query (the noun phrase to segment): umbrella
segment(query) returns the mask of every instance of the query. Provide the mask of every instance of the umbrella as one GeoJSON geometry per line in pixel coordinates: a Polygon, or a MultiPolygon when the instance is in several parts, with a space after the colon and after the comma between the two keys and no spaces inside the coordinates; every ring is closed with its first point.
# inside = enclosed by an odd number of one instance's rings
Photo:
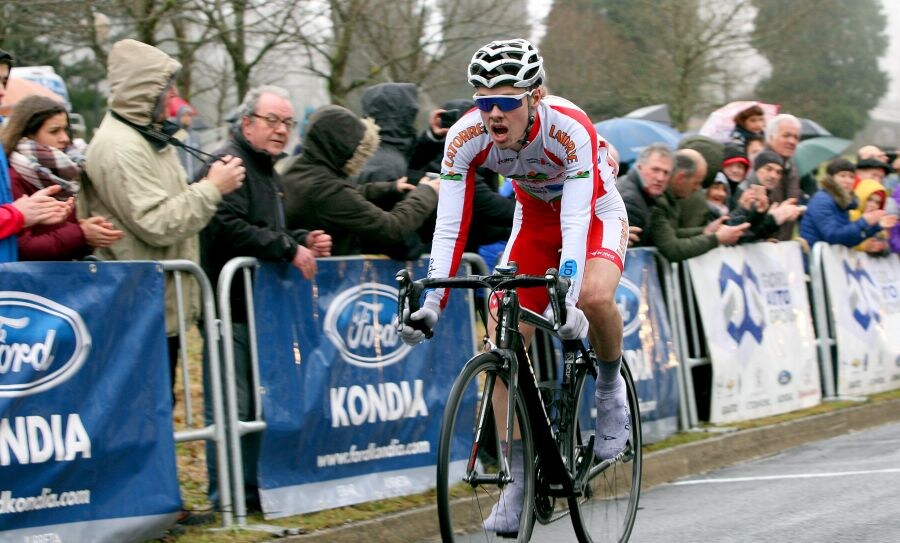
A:
{"type": "Polygon", "coordinates": [[[64,99],[59,95],[46,87],[27,79],[16,77],[10,77],[7,85],[5,94],[0,102],[0,114],[5,115],[9,115],[16,103],[27,96],[34,95],[39,95],[52,98],[64,105],[64,99]]]}
{"type": "Polygon", "coordinates": [[[793,157],[798,169],[799,175],[802,176],[815,170],[822,163],[838,156],[851,144],[850,140],[845,139],[832,136],[821,136],[807,139],[800,142],[797,147],[793,157]]]}
{"type": "Polygon", "coordinates": [[[671,120],[668,105],[666,104],[655,104],[657,105],[646,106],[632,111],[625,115],[624,118],[641,119],[662,123],[671,126],[671,120]]]}
{"type": "Polygon", "coordinates": [[[619,118],[614,118],[594,124],[597,133],[611,143],[618,150],[620,164],[634,161],[641,150],[648,145],[655,143],[665,143],[674,149],[681,138],[681,134],[677,130],[658,122],[639,119],[619,118]]]}
{"type": "Polygon", "coordinates": [[[767,122],[778,113],[780,106],[756,101],[736,101],[725,105],[712,112],[704,123],[699,132],[700,135],[706,136],[726,144],[730,141],[730,134],[734,128],[734,118],[738,113],[756,105],[760,106],[764,113],[764,117],[767,122]]]}
{"type": "Polygon", "coordinates": [[[801,118],[799,119],[801,126],[800,139],[805,140],[811,138],[826,136],[832,136],[832,134],[826,129],[811,119],[805,118],[801,118]]]}

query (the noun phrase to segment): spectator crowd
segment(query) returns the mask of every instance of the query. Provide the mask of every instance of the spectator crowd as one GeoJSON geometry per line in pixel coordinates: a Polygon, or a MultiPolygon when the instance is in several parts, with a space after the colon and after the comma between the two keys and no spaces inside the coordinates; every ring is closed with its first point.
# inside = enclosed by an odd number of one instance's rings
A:
{"type": "MultiPolygon", "coordinates": [[[[214,284],[227,261],[240,255],[293,265],[307,280],[315,276],[317,257],[379,253],[403,261],[429,252],[440,185],[439,173],[445,140],[456,117],[473,107],[471,99],[455,99],[428,113],[425,130],[416,130],[419,107],[418,88],[411,83],[383,83],[364,90],[359,114],[338,105],[326,105],[297,120],[288,91],[275,86],[254,87],[243,98],[238,117],[221,147],[207,154],[189,131],[197,112],[187,103],[175,103],[174,78],[181,65],[161,50],[133,40],[118,41],[108,55],[109,109],[87,147],[73,139],[65,106],[47,97],[31,96],[18,102],[0,133],[0,262],[32,261],[189,259],[199,263],[214,284]],[[288,158],[285,150],[298,123],[303,127],[299,154],[288,158]]],[[[627,209],[631,247],[654,247],[671,262],[686,260],[719,247],[745,243],[799,240],[807,252],[817,242],[843,245],[877,256],[900,251],[900,192],[889,152],[872,145],[860,147],[854,161],[840,156],[828,162],[816,186],[803,183],[794,156],[801,138],[801,121],[787,113],[766,119],[762,108],[752,106],[737,114],[727,142],[700,136],[685,137],[675,150],[662,143],[646,146],[617,184],[627,209]]],[[[472,191],[468,251],[481,251],[490,265],[497,259],[497,243],[508,238],[517,206],[507,181],[482,168],[472,191]]],[[[252,417],[250,350],[243,286],[237,284],[230,294],[233,318],[240,418],[252,417]]],[[[179,347],[174,285],[166,283],[169,366],[173,381],[179,347]]],[[[248,504],[258,507],[253,459],[259,443],[244,444],[248,504]]],[[[13,55],[0,50],[0,98],[15,61],[13,55]]],[[[215,489],[214,466],[210,465],[211,489],[215,489]]],[[[258,441],[259,433],[244,438],[258,441]]]]}

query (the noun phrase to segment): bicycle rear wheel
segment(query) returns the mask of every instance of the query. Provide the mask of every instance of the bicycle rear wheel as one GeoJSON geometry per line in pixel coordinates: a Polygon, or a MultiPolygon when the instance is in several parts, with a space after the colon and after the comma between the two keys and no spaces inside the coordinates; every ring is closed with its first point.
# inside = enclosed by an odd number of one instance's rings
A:
{"type": "MultiPolygon", "coordinates": [[[[484,353],[475,357],[467,363],[454,383],[442,418],[437,464],[437,499],[442,541],[447,542],[481,542],[498,540],[498,534],[484,530],[483,523],[509,488],[509,484],[498,484],[498,476],[502,463],[502,449],[500,440],[506,436],[506,395],[502,394],[503,399],[498,399],[496,392],[506,388],[509,380],[508,370],[503,370],[501,357],[491,353],[484,353]],[[495,410],[502,415],[495,418],[495,410]]],[[[529,541],[534,522],[534,453],[531,428],[523,402],[517,397],[515,420],[522,439],[522,457],[512,459],[523,463],[524,506],[518,522],[517,541],[529,541]]]]}
{"type": "Polygon", "coordinates": [[[628,444],[622,454],[609,461],[599,461],[587,447],[589,438],[594,432],[594,420],[596,416],[593,384],[588,378],[582,382],[578,401],[579,431],[575,432],[576,447],[591,460],[590,471],[586,479],[583,495],[569,498],[569,505],[573,524],[580,543],[620,543],[628,541],[634,524],[639,499],[642,468],[642,446],[639,407],[635,385],[627,365],[623,362],[622,371],[626,385],[631,421],[631,433],[628,444]],[[585,416],[590,411],[591,417],[585,416]]]}

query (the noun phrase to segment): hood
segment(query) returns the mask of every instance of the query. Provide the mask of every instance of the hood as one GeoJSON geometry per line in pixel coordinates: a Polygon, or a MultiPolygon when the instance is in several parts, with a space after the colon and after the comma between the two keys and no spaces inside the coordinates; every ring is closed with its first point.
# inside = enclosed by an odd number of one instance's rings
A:
{"type": "Polygon", "coordinates": [[[373,155],[378,146],[378,126],[370,119],[361,119],[349,110],[339,106],[329,105],[321,108],[311,116],[304,142],[304,148],[301,158],[304,162],[324,165],[337,173],[352,176],[357,174],[367,159],[373,155]]]}
{"type": "Polygon", "coordinates": [[[127,120],[140,126],[147,126],[153,122],[152,114],[157,103],[173,77],[181,69],[181,64],[157,48],[132,39],[126,39],[115,43],[108,57],[108,80],[110,85],[109,108],[127,120]]]}
{"type": "Polygon", "coordinates": [[[886,191],[883,185],[872,179],[862,179],[853,190],[857,198],[860,203],[860,207],[864,207],[867,200],[874,194],[880,192],[882,197],[882,204],[881,208],[883,209],[886,202],[886,191]]]}
{"type": "Polygon", "coordinates": [[[887,194],[883,185],[872,179],[864,179],[859,181],[853,191],[858,204],[856,209],[852,210],[850,213],[851,220],[856,220],[861,217],[866,207],[867,200],[875,193],[881,193],[882,199],[882,204],[880,209],[884,209],[887,199],[887,194]]]}
{"type": "Polygon", "coordinates": [[[382,141],[396,146],[411,145],[416,137],[415,121],[418,113],[418,98],[416,85],[411,83],[383,83],[370,87],[364,91],[361,98],[362,116],[370,117],[380,126],[380,137],[382,141]]]}
{"type": "Polygon", "coordinates": [[[825,175],[821,182],[822,190],[826,191],[835,201],[840,208],[846,210],[850,210],[856,208],[856,203],[855,194],[846,192],[830,175],[825,175]]]}

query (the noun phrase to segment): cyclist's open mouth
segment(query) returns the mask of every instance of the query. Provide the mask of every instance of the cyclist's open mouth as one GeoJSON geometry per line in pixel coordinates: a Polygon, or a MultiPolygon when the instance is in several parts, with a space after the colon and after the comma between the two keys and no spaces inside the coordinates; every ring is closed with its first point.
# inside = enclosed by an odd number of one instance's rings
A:
{"type": "Polygon", "coordinates": [[[495,139],[502,140],[506,139],[506,137],[509,131],[508,127],[501,125],[491,125],[490,128],[491,134],[495,139]]]}

